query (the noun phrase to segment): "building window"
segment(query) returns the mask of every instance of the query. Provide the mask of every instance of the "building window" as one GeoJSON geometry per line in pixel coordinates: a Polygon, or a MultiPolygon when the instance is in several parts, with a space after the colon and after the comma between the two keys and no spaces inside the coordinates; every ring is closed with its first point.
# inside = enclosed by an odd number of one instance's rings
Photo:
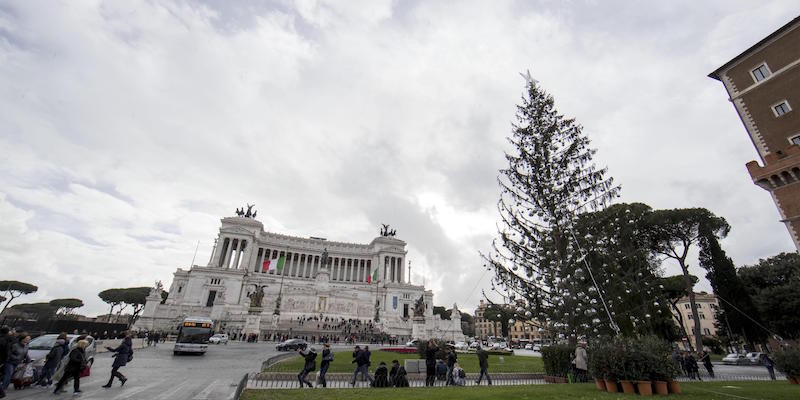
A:
{"type": "Polygon", "coordinates": [[[703,330],[703,334],[706,335],[711,335],[711,333],[709,329],[710,328],[704,328],[703,330]]]}
{"type": "Polygon", "coordinates": [[[800,135],[796,135],[794,136],[789,138],[789,140],[792,144],[799,145],[800,145],[800,135]]]}
{"type": "Polygon", "coordinates": [[[686,303],[688,304],[684,304],[685,309],[690,309],[690,304],[686,303]]]}
{"type": "Polygon", "coordinates": [[[689,320],[693,320],[693,314],[689,314],[687,315],[688,319],[689,320]]]}
{"type": "Polygon", "coordinates": [[[755,81],[755,82],[759,82],[765,79],[771,75],[771,74],[766,64],[767,63],[763,63],[751,71],[752,76],[755,81]]]}
{"type": "Polygon", "coordinates": [[[179,286],[178,289],[178,293],[181,293],[182,289],[182,286],[179,286]]]}
{"type": "Polygon", "coordinates": [[[705,318],[705,317],[703,313],[699,313],[698,315],[701,320],[704,320],[705,318]]]}
{"type": "Polygon", "coordinates": [[[217,292],[212,290],[213,291],[209,291],[208,299],[207,300],[206,307],[212,307],[214,303],[214,302],[217,292]]]}
{"type": "Polygon", "coordinates": [[[791,108],[786,100],[784,100],[772,106],[772,108],[774,113],[776,117],[779,117],[791,111],[791,108]]]}

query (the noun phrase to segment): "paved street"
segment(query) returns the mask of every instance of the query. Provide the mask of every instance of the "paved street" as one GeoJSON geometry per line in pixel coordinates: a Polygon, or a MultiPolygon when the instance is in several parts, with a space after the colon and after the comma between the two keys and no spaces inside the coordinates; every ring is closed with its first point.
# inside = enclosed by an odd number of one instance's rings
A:
{"type": "MultiPolygon", "coordinates": [[[[274,343],[260,343],[254,344],[233,342],[228,345],[210,346],[208,352],[203,356],[173,356],[171,343],[160,344],[157,348],[148,348],[135,351],[134,360],[120,371],[130,379],[124,387],[120,387],[119,381],[115,381],[114,386],[109,389],[102,388],[109,377],[112,359],[109,353],[98,354],[90,377],[81,379],[82,399],[124,400],[129,399],[176,400],[211,400],[231,398],[239,381],[245,373],[259,371],[262,361],[275,354],[274,343]]],[[[7,399],[53,399],[57,397],[52,394],[53,387],[48,389],[36,387],[20,390],[9,387],[7,399]]],[[[70,385],[60,398],[72,398],[72,389],[70,385]]]]}

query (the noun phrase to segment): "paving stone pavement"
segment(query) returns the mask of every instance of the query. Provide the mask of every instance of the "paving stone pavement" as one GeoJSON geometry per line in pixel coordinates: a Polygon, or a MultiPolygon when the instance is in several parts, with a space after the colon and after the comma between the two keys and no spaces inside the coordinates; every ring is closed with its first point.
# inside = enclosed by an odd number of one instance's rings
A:
{"type": "MultiPolygon", "coordinates": [[[[82,399],[123,400],[223,400],[232,398],[237,385],[245,373],[261,370],[261,364],[264,360],[276,354],[274,343],[250,343],[232,342],[227,345],[211,345],[204,356],[190,355],[174,356],[172,350],[173,343],[166,342],[154,347],[135,350],[134,360],[120,371],[130,379],[123,388],[116,379],[113,388],[106,389],[101,387],[107,382],[113,360],[108,353],[98,354],[90,376],[81,380],[82,399]]],[[[7,400],[24,399],[73,399],[71,384],[64,388],[68,391],[60,396],[54,396],[51,388],[32,387],[22,390],[14,390],[12,385],[7,392],[7,400]]]]}

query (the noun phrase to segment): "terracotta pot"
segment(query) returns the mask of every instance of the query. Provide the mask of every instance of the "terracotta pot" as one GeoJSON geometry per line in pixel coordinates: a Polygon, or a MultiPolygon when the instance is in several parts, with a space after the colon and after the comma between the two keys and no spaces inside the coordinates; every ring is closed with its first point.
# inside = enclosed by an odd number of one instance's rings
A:
{"type": "Polygon", "coordinates": [[[671,381],[669,382],[668,383],[668,389],[669,393],[671,393],[680,394],[681,392],[680,385],[678,381],[671,381]]]}
{"type": "Polygon", "coordinates": [[[597,389],[601,391],[605,391],[606,389],[604,380],[603,380],[599,378],[595,378],[596,385],[597,389]]]}
{"type": "Polygon", "coordinates": [[[787,378],[790,384],[794,384],[795,385],[800,383],[800,379],[797,378],[799,377],[792,376],[788,376],[787,378]]]}
{"type": "Polygon", "coordinates": [[[636,394],[635,387],[632,381],[627,380],[623,380],[621,381],[620,381],[622,388],[623,392],[626,394],[636,394]]]}
{"type": "Polygon", "coordinates": [[[646,396],[652,396],[653,392],[652,390],[652,386],[650,381],[638,381],[637,384],[638,393],[641,395],[646,396]]]}
{"type": "Polygon", "coordinates": [[[619,392],[616,380],[612,380],[606,379],[604,381],[605,383],[606,391],[610,393],[617,393],[619,392]]]}
{"type": "Polygon", "coordinates": [[[659,395],[668,395],[669,391],[668,390],[667,382],[663,381],[654,381],[653,384],[654,392],[659,395]]]}

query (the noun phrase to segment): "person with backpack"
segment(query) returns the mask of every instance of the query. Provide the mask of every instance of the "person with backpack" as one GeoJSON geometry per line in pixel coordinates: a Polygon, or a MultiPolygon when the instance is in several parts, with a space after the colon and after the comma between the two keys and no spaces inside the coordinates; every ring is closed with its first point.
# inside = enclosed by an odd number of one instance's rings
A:
{"type": "Polygon", "coordinates": [[[479,377],[477,381],[475,381],[476,385],[479,385],[483,376],[486,376],[488,383],[488,385],[492,385],[491,379],[488,373],[488,366],[489,368],[488,359],[488,352],[479,345],[477,346],[476,353],[479,361],[480,371],[479,377]]]}
{"type": "Polygon", "coordinates": [[[41,371],[41,375],[38,384],[41,386],[48,386],[52,384],[52,378],[62,358],[68,354],[69,350],[69,346],[67,342],[67,336],[65,332],[62,332],[57,338],[53,346],[46,356],[44,364],[41,371]]]}
{"type": "Polygon", "coordinates": [[[300,388],[304,388],[304,384],[308,385],[309,388],[313,387],[312,383],[307,380],[307,375],[316,369],[316,360],[315,362],[317,356],[316,351],[312,346],[308,351],[298,350],[299,354],[304,357],[305,360],[304,367],[298,375],[298,379],[300,383],[300,388]]]}
{"type": "Polygon", "coordinates": [[[88,344],[87,340],[79,340],[76,346],[69,354],[69,359],[64,371],[63,375],[56,385],[56,387],[53,393],[58,394],[64,393],[63,386],[70,378],[74,378],[73,385],[74,393],[72,394],[78,395],[82,392],[80,389],[80,373],[87,368],[88,362],[87,358],[85,354],[85,349],[88,344]]]}
{"type": "Polygon", "coordinates": [[[133,355],[132,340],[129,333],[125,331],[124,337],[120,345],[116,348],[106,347],[110,352],[115,353],[113,356],[114,360],[112,367],[111,375],[107,384],[102,386],[104,388],[111,388],[115,376],[121,381],[121,387],[126,383],[127,379],[124,375],[119,372],[119,369],[124,366],[133,359],[133,355]]]}
{"type": "Polygon", "coordinates": [[[392,360],[392,368],[389,375],[390,377],[390,384],[396,387],[409,387],[409,383],[406,377],[407,373],[404,367],[400,365],[399,361],[395,359],[396,360],[392,360]]]}
{"type": "Polygon", "coordinates": [[[330,350],[330,346],[327,342],[323,346],[322,358],[320,366],[320,369],[318,381],[322,386],[323,388],[327,387],[327,383],[325,377],[331,363],[334,359],[334,353],[330,350]]]}
{"type": "Polygon", "coordinates": [[[456,362],[453,367],[452,372],[453,385],[458,386],[465,386],[466,382],[466,374],[464,370],[460,366],[458,362],[456,362]]]}

